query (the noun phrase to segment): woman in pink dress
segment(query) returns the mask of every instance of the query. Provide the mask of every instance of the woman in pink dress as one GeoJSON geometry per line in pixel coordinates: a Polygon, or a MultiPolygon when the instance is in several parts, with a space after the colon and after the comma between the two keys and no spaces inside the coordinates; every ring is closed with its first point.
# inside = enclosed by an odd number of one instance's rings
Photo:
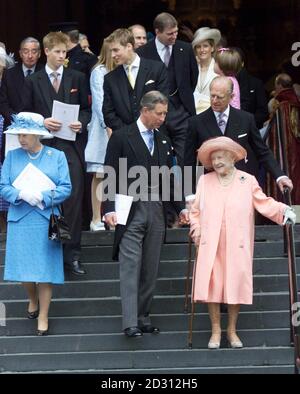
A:
{"type": "Polygon", "coordinates": [[[194,284],[193,301],[208,303],[208,308],[212,329],[212,334],[207,348],[214,349],[219,348],[221,339],[220,308],[220,303],[228,304],[228,315],[227,338],[230,345],[234,348],[244,347],[236,332],[236,325],[241,304],[252,304],[253,293],[252,278],[252,266],[254,243],[254,209],[278,224],[284,224],[288,218],[295,222],[296,216],[290,207],[271,198],[266,196],[261,189],[255,177],[245,172],[237,170],[234,164],[238,161],[246,158],[246,150],[240,145],[227,137],[223,136],[207,140],[198,151],[198,159],[205,167],[214,171],[200,177],[197,187],[196,197],[190,212],[191,237],[198,247],[197,261],[194,272],[194,284]]]}

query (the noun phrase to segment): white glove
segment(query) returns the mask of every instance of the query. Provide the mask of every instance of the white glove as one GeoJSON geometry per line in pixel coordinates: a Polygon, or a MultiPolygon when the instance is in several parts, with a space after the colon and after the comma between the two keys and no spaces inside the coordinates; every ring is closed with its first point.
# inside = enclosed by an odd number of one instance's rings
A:
{"type": "Polygon", "coordinates": [[[296,222],[296,214],[292,208],[289,207],[285,210],[284,217],[283,225],[285,225],[289,219],[294,225],[296,222]]]}
{"type": "Polygon", "coordinates": [[[42,202],[43,198],[41,192],[35,191],[31,191],[26,189],[22,189],[24,190],[21,190],[18,197],[26,202],[32,206],[36,206],[38,204],[42,202]]]}

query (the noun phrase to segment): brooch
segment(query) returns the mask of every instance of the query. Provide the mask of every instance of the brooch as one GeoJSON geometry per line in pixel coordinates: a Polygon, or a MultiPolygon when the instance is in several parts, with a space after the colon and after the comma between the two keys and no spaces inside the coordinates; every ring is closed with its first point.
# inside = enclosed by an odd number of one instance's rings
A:
{"type": "Polygon", "coordinates": [[[246,177],[242,176],[239,178],[242,183],[244,183],[246,179],[246,177]]]}
{"type": "Polygon", "coordinates": [[[47,150],[46,154],[49,156],[53,155],[52,154],[52,151],[51,150],[47,150]]]}

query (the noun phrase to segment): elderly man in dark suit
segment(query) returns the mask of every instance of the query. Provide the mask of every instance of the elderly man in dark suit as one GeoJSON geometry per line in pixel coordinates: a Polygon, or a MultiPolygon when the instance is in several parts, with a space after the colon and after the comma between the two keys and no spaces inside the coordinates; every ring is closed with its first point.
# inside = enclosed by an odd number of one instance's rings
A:
{"type": "Polygon", "coordinates": [[[114,31],[107,39],[112,55],[114,62],[119,66],[104,77],[104,90],[103,113],[106,125],[114,131],[126,125],[133,123],[139,116],[140,112],[139,103],[144,94],[152,90],[157,90],[167,95],[168,93],[168,83],[166,67],[160,62],[140,58],[134,51],[134,38],[132,33],[127,29],[122,28],[114,31]]]}
{"type": "MultiPolygon", "coordinates": [[[[128,188],[122,192],[134,196],[126,225],[118,224],[115,208],[114,195],[104,202],[105,221],[111,226],[116,225],[113,255],[114,259],[118,259],[120,263],[120,280],[123,320],[123,329],[126,336],[131,337],[141,336],[145,333],[158,333],[159,329],[151,325],[149,314],[156,280],[161,249],[165,233],[165,202],[162,198],[164,194],[163,189],[169,181],[165,171],[158,177],[151,177],[150,175],[154,168],[158,169],[163,166],[170,169],[172,165],[171,148],[169,141],[158,129],[164,121],[167,113],[167,98],[159,92],[153,91],[145,94],[141,101],[141,109],[140,116],[136,122],[117,131],[113,132],[108,144],[105,162],[107,172],[111,167],[116,175],[116,192],[121,193],[119,186],[120,181],[125,181],[119,171],[120,159],[127,159],[127,181],[128,188]],[[148,176],[143,175],[142,180],[149,178],[137,197],[131,190],[138,178],[128,177],[130,171],[138,166],[145,171],[148,176]]],[[[186,214],[183,210],[184,206],[181,201],[174,201],[174,188],[171,176],[169,199],[182,220],[186,221],[186,214]]]]}
{"type": "Polygon", "coordinates": [[[169,111],[166,124],[176,153],[179,165],[183,165],[184,146],[187,128],[188,118],[196,114],[193,94],[198,80],[198,67],[191,44],[177,40],[178,30],[177,21],[171,14],[165,13],[160,13],[154,20],[153,24],[156,36],[157,37],[136,50],[141,57],[160,61],[166,64],[168,70],[169,92],[169,111]]]}
{"type": "Polygon", "coordinates": [[[32,74],[40,69],[42,66],[37,63],[41,54],[39,41],[32,37],[26,37],[21,43],[19,53],[22,62],[17,64],[12,68],[5,70],[3,76],[0,91],[0,112],[3,116],[5,120],[5,128],[11,124],[11,115],[20,112],[22,107],[22,93],[25,77],[32,74]]]}
{"type": "Polygon", "coordinates": [[[238,168],[258,177],[258,164],[262,164],[265,169],[270,172],[273,178],[277,180],[278,186],[282,192],[285,185],[291,189],[293,186],[291,180],[283,173],[269,148],[264,143],[256,126],[254,116],[247,112],[233,108],[229,104],[232,98],[233,85],[230,79],[222,76],[223,77],[217,77],[211,82],[210,87],[211,107],[205,111],[193,117],[189,121],[189,129],[186,140],[185,149],[185,166],[192,166],[194,171],[193,184],[195,187],[195,172],[197,151],[204,141],[210,138],[224,135],[233,139],[245,148],[247,152],[247,159],[236,164],[238,168]]]}
{"type": "Polygon", "coordinates": [[[44,37],[43,43],[47,60],[46,67],[26,79],[24,87],[23,100],[23,110],[26,110],[39,113],[45,117],[44,124],[47,129],[54,134],[59,131],[62,125],[59,119],[52,118],[52,113],[53,99],[68,104],[80,104],[79,116],[79,120],[70,124],[69,126],[71,130],[76,136],[75,142],[55,137],[48,143],[52,146],[60,150],[64,151],[68,161],[72,186],[72,194],[63,205],[64,215],[71,229],[72,239],[70,243],[64,245],[64,260],[66,268],[77,274],[84,274],[85,272],[80,263],[80,252],[82,209],[82,202],[84,186],[84,172],[85,166],[84,153],[87,137],[86,127],[90,119],[91,115],[88,100],[88,90],[87,81],[85,75],[78,71],[70,69],[65,69],[63,65],[66,57],[68,39],[64,33],[60,32],[52,32],[44,37]]]}

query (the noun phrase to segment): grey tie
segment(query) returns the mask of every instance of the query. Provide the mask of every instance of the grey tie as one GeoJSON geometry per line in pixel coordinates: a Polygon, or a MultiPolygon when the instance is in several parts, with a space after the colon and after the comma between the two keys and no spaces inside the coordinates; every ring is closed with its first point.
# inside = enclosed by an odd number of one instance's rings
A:
{"type": "Polygon", "coordinates": [[[164,62],[166,66],[167,67],[168,67],[171,55],[169,46],[166,45],[165,47],[164,62]]]}
{"type": "Polygon", "coordinates": [[[146,142],[147,140],[146,144],[151,155],[152,151],[154,142],[154,132],[151,130],[147,130],[146,132],[145,130],[146,142]]]}
{"type": "Polygon", "coordinates": [[[226,122],[224,118],[224,113],[220,113],[218,116],[218,125],[223,135],[225,132],[226,126],[226,122]]]}
{"type": "Polygon", "coordinates": [[[59,89],[60,83],[60,82],[58,78],[60,74],[57,72],[53,72],[50,74],[53,78],[52,84],[54,89],[55,89],[55,90],[57,94],[59,89]]]}

